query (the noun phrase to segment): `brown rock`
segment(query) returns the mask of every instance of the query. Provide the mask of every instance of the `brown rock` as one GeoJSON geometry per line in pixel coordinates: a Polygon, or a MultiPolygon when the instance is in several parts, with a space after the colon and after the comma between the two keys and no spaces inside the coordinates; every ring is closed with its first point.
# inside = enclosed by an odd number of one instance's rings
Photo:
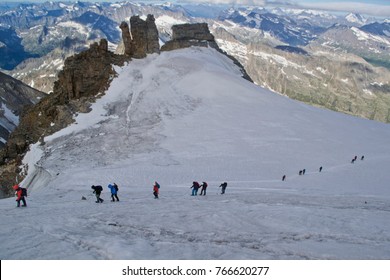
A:
{"type": "Polygon", "coordinates": [[[148,54],[155,53],[159,53],[160,51],[159,39],[159,35],[157,27],[155,23],[155,19],[154,16],[149,14],[147,17],[146,21],[147,27],[147,46],[146,51],[148,54]]]}
{"type": "Polygon", "coordinates": [[[214,37],[210,32],[207,23],[197,23],[195,24],[187,24],[173,25],[172,28],[172,40],[188,40],[209,41],[214,41],[214,37]]]}
{"type": "Polygon", "coordinates": [[[102,92],[106,89],[108,80],[114,73],[111,65],[113,62],[114,55],[108,51],[108,47],[107,40],[103,39],[98,43],[91,44],[90,49],[67,59],[65,62],[66,66],[63,71],[59,73],[57,81],[54,86],[54,93],[58,94],[62,102],[73,99],[78,99],[82,97],[94,96],[102,92]]]}
{"type": "Polygon", "coordinates": [[[7,186],[12,186],[18,176],[20,162],[20,158],[26,153],[30,144],[35,143],[41,139],[46,135],[50,135],[59,130],[67,126],[73,122],[73,115],[78,112],[85,112],[89,110],[89,106],[95,100],[98,95],[102,93],[107,89],[112,78],[115,74],[112,64],[120,65],[129,58],[123,56],[115,55],[108,51],[108,45],[107,40],[103,39],[98,43],[93,43],[88,50],[66,59],[63,70],[59,73],[58,78],[55,84],[53,93],[47,96],[34,106],[25,111],[21,116],[19,126],[12,132],[5,148],[0,151],[0,167],[1,183],[7,186]]]}
{"type": "Polygon", "coordinates": [[[131,34],[132,38],[130,55],[136,58],[142,58],[149,54],[159,52],[159,41],[158,32],[157,28],[155,24],[155,20],[153,15],[148,15],[146,22],[138,17],[140,16],[133,16],[130,18],[131,34]]]}
{"type": "Polygon", "coordinates": [[[209,46],[219,50],[219,48],[215,41],[214,36],[210,32],[207,23],[198,23],[194,24],[184,24],[176,25],[172,26],[172,40],[168,41],[162,46],[161,51],[168,51],[183,48],[187,48],[193,46],[207,47],[209,46]]]}
{"type": "Polygon", "coordinates": [[[130,56],[131,54],[131,42],[132,40],[130,34],[129,26],[126,22],[122,22],[120,26],[120,28],[122,31],[122,39],[124,47],[124,54],[130,56]]]}

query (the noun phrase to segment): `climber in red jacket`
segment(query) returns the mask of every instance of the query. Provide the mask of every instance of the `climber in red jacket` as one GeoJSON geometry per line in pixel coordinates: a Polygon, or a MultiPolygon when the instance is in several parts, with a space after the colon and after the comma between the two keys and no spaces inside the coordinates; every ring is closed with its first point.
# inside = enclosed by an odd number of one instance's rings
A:
{"type": "Polygon", "coordinates": [[[17,203],[17,207],[20,207],[20,201],[24,202],[23,203],[22,207],[26,207],[27,206],[25,198],[26,195],[27,197],[26,190],[27,189],[22,188],[18,185],[15,185],[12,187],[15,191],[15,193],[17,197],[16,199],[17,203]]]}

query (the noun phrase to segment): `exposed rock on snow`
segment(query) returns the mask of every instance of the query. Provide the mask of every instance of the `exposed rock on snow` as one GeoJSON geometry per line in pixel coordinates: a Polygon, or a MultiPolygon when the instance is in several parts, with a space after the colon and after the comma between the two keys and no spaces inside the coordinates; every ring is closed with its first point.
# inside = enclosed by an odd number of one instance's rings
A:
{"type": "Polygon", "coordinates": [[[122,22],[120,26],[122,33],[122,42],[123,46],[119,46],[116,52],[118,53],[122,53],[128,56],[136,58],[143,58],[148,54],[160,52],[159,40],[159,36],[154,17],[153,15],[148,15],[146,21],[145,21],[138,16],[132,16],[130,19],[131,32],[129,29],[129,26],[126,22],[122,22]]]}
{"type": "Polygon", "coordinates": [[[85,112],[89,110],[90,103],[100,94],[106,90],[110,81],[113,77],[115,73],[112,64],[121,65],[127,59],[123,56],[115,55],[107,49],[107,42],[104,38],[98,43],[92,44],[89,49],[67,59],[64,68],[60,73],[57,81],[54,87],[54,92],[43,99],[35,106],[26,111],[22,117],[19,124],[8,141],[4,149],[0,151],[0,163],[9,165],[1,168],[2,178],[6,178],[3,183],[7,186],[12,186],[18,178],[20,161],[20,156],[26,152],[30,144],[36,143],[42,136],[49,135],[65,127],[74,121],[72,116],[79,112],[85,112]]]}
{"type": "Polygon", "coordinates": [[[172,40],[168,41],[162,46],[161,51],[168,51],[182,48],[186,48],[192,46],[200,46],[205,47],[210,46],[214,48],[219,48],[215,41],[213,36],[210,32],[207,23],[198,23],[196,24],[181,24],[172,26],[172,40]]]}
{"type": "Polygon", "coordinates": [[[5,213],[0,220],[0,259],[197,259],[201,260],[250,259],[390,259],[390,226],[388,222],[390,207],[389,171],[390,159],[390,126],[383,124],[313,107],[270,92],[242,79],[240,70],[230,59],[213,49],[194,47],[149,55],[143,59],[135,59],[121,67],[115,67],[117,75],[111,82],[108,90],[92,104],[89,112],[77,114],[75,123],[45,138],[45,146],[34,145],[23,161],[38,167],[31,181],[27,209],[16,208],[14,198],[0,200],[0,212],[5,213]],[[208,182],[207,196],[190,196],[190,187],[193,180],[208,182]],[[107,185],[113,181],[119,185],[119,203],[108,202],[110,195],[107,185]],[[102,184],[104,203],[96,204],[90,185],[102,184]],[[152,188],[155,179],[161,185],[159,199],[153,199],[152,188]],[[225,193],[221,195],[219,185],[225,181],[229,183],[225,193]],[[365,154],[365,158],[350,164],[351,157],[365,154]],[[298,176],[298,170],[306,168],[305,176],[298,176]]]}

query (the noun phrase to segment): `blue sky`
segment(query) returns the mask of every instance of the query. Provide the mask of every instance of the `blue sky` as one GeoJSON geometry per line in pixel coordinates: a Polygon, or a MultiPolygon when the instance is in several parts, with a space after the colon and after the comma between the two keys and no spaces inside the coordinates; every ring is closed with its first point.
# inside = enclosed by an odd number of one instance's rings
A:
{"type": "MultiPolygon", "coordinates": [[[[211,3],[237,4],[263,6],[277,3],[280,5],[302,8],[307,8],[346,12],[354,12],[364,14],[368,14],[390,18],[390,0],[337,0],[339,1],[331,0],[165,0],[161,1],[151,0],[150,2],[188,2],[211,3]]],[[[120,0],[83,0],[81,1],[100,2],[120,2],[120,0]]],[[[25,0],[25,2],[44,2],[47,0],[25,0]]],[[[1,2],[20,2],[20,0],[1,0],[1,2]]],[[[57,1],[66,2],[66,0],[50,0],[53,1],[57,1]]],[[[148,2],[147,0],[142,0],[138,2],[148,2]]],[[[137,2],[139,0],[132,0],[133,2],[137,2]]]]}

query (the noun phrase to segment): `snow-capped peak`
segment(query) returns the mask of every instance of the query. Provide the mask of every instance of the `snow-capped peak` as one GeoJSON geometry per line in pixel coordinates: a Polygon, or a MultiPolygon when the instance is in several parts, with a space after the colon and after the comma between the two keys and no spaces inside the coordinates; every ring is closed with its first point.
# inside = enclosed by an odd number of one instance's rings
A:
{"type": "Polygon", "coordinates": [[[346,17],[345,17],[348,22],[355,23],[361,25],[365,24],[367,21],[364,17],[359,14],[353,13],[348,14],[346,17]]]}

